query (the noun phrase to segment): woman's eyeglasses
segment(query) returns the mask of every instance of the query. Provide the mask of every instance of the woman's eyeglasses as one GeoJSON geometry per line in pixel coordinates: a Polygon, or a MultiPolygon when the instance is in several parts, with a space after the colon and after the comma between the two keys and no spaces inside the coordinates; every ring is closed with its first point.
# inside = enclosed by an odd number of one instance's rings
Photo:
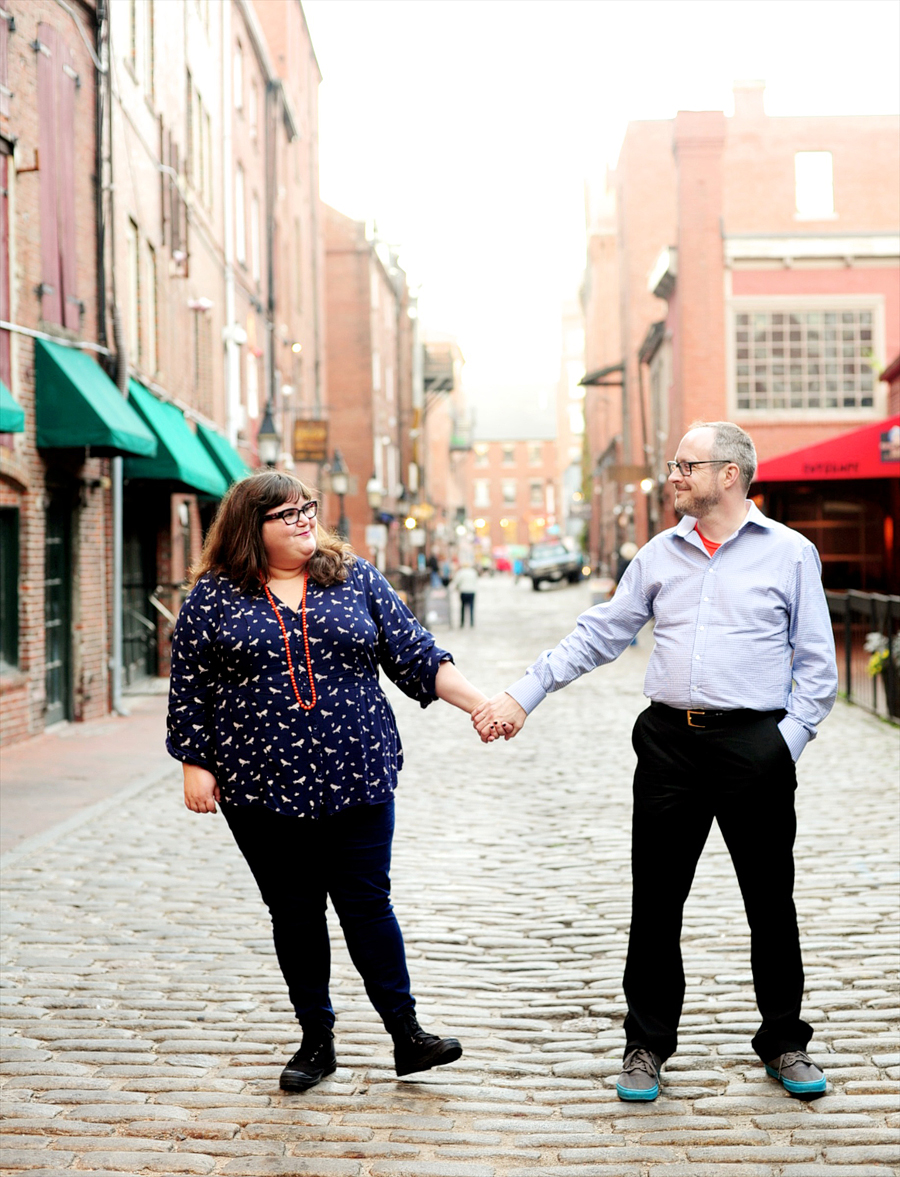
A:
{"type": "Polygon", "coordinates": [[[288,508],[273,514],[262,517],[264,521],[281,519],[285,525],[290,526],[296,525],[300,519],[301,515],[310,520],[316,519],[318,508],[318,501],[310,500],[298,507],[288,508]]]}

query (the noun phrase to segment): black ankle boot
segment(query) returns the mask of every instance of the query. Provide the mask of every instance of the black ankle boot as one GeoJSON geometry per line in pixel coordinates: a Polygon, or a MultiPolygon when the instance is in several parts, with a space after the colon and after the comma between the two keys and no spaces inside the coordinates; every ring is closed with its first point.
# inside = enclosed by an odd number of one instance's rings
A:
{"type": "Polygon", "coordinates": [[[290,1091],[304,1091],[318,1083],[326,1076],[336,1071],[336,1060],[334,1044],[334,1035],[330,1029],[320,1025],[305,1028],[300,1048],[293,1056],[282,1071],[279,1082],[282,1089],[290,1091]]]}
{"type": "Polygon", "coordinates": [[[420,1026],[414,1013],[410,1011],[391,1022],[388,1027],[394,1042],[395,1071],[398,1076],[423,1071],[458,1060],[462,1054],[461,1043],[455,1038],[440,1038],[424,1031],[420,1026]]]}

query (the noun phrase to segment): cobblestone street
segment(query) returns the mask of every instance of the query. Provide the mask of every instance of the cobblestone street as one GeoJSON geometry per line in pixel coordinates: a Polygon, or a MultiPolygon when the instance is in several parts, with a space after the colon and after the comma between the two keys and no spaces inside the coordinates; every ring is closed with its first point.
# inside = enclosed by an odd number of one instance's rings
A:
{"type": "MultiPolygon", "coordinates": [[[[231,1174],[243,1177],[731,1177],[883,1177],[900,1172],[900,996],[898,992],[898,731],[840,702],[799,764],[798,899],[807,981],[804,1015],[816,1028],[810,1051],[828,1072],[829,1094],[809,1105],[792,1099],[764,1071],[749,1046],[758,1023],[749,969],[749,937],[730,860],[714,829],[686,909],[683,939],[688,986],[678,1051],[663,1071],[662,1093],[655,1104],[624,1105],[613,1089],[623,1049],[621,980],[629,921],[631,724],[643,705],[642,676],[652,639],[647,632],[620,659],[545,701],[513,742],[481,746],[462,712],[438,704],[423,712],[390,688],[405,746],[394,860],[394,901],[405,936],[420,1017],[426,1028],[459,1034],[466,1053],[458,1064],[399,1082],[393,1072],[389,1041],[347,957],[334,919],[337,1074],[302,1096],[279,1092],[278,1072],[300,1042],[271,944],[267,914],[222,818],[192,816],[182,807],[179,768],[141,794],[111,799],[54,840],[26,841],[4,859],[3,1173],[231,1174]]],[[[440,634],[465,673],[490,694],[512,682],[536,655],[564,635],[589,600],[587,585],[533,591],[500,579],[483,583],[476,605],[477,629],[440,634]]],[[[666,886],[666,863],[646,863],[666,886]]]]}

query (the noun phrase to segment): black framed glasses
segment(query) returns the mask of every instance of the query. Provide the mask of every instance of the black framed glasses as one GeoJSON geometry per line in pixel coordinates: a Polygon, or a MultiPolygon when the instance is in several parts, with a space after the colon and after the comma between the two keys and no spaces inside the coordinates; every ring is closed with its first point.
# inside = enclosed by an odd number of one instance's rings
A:
{"type": "Polygon", "coordinates": [[[669,461],[666,463],[670,476],[677,469],[683,477],[689,477],[695,467],[710,464],[729,464],[729,460],[721,459],[723,460],[683,461],[669,461]]]}
{"type": "Polygon", "coordinates": [[[297,507],[288,508],[273,514],[262,517],[264,521],[281,519],[286,526],[292,526],[297,524],[301,516],[305,516],[309,520],[316,519],[318,508],[318,501],[310,500],[297,507]]]}

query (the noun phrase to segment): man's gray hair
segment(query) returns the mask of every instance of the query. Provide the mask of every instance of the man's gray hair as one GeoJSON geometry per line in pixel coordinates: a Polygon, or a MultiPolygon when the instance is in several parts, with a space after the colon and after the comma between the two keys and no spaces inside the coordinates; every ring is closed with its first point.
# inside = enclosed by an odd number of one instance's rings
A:
{"type": "Polygon", "coordinates": [[[712,460],[725,460],[737,464],[740,470],[743,489],[746,493],[749,488],[757,471],[757,457],[754,444],[750,436],[740,427],[734,423],[723,421],[708,422],[704,421],[696,421],[690,426],[691,430],[706,428],[714,430],[714,438],[710,456],[712,460]]]}

